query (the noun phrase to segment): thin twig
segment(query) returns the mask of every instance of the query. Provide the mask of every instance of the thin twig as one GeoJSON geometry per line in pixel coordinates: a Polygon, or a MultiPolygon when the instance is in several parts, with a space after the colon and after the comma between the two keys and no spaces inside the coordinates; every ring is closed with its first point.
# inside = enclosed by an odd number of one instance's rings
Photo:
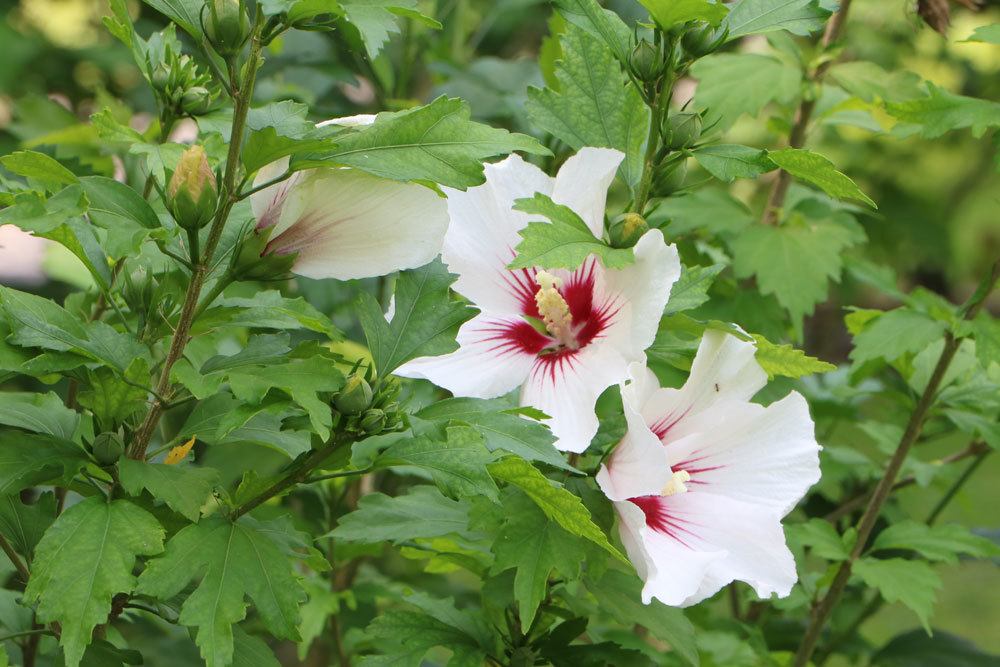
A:
{"type": "Polygon", "coordinates": [[[30,571],[26,565],[4,535],[0,534],[0,547],[17,570],[26,583],[30,576],[30,571]]]}

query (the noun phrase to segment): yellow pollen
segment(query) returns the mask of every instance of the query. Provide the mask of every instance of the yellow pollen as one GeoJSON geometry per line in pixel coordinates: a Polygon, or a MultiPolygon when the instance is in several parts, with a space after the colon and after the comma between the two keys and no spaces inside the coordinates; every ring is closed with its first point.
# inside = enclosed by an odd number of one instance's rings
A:
{"type": "Polygon", "coordinates": [[[577,349],[578,345],[573,333],[572,318],[568,304],[558,290],[562,285],[561,279],[544,271],[538,271],[535,278],[540,287],[535,296],[537,307],[549,334],[561,344],[572,349],[577,349]]]}
{"type": "Polygon", "coordinates": [[[686,482],[690,481],[690,474],[685,470],[673,471],[671,478],[661,492],[661,496],[670,496],[687,492],[686,482]]]}

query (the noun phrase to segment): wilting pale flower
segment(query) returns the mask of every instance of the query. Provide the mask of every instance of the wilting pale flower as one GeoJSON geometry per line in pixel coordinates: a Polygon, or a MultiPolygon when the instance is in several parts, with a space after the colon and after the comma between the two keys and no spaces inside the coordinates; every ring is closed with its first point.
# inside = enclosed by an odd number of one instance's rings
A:
{"type": "MultiPolygon", "coordinates": [[[[270,229],[270,235],[262,253],[273,255],[296,255],[292,271],[305,277],[348,279],[378,276],[428,263],[439,253],[448,222],[446,201],[426,186],[384,179],[350,168],[323,168],[297,172],[286,180],[251,195],[251,202],[259,234],[270,229]]],[[[288,167],[288,157],[260,168],[254,184],[259,185],[281,176],[288,167]]],[[[361,115],[327,121],[319,125],[357,126],[373,123],[375,116],[361,115]]]]}
{"type": "Polygon", "coordinates": [[[710,596],[735,579],[749,583],[761,597],[788,594],[796,580],[795,562],[785,542],[781,520],[819,478],[818,444],[805,400],[796,392],[766,407],[749,402],[752,396],[766,384],[766,375],[754,358],[755,345],[718,332],[705,333],[686,384],[680,389],[662,389],[651,371],[637,364],[630,369],[631,381],[622,391],[629,431],[599,472],[598,483],[617,508],[621,538],[632,561],[645,583],[642,595],[647,604],[654,597],[669,605],[690,606],[710,596]]]}
{"type": "Polygon", "coordinates": [[[608,387],[625,379],[629,362],[644,360],[644,350],[652,343],[673,283],[679,278],[680,267],[676,247],[666,245],[659,230],[648,231],[635,246],[635,263],[622,270],[608,270],[593,256],[575,271],[508,270],[520,238],[518,233],[532,217],[512,209],[515,200],[542,193],[575,211],[598,238],[602,233],[607,189],[624,155],[611,149],[585,148],[565,162],[555,179],[515,155],[486,168],[487,183],[463,192],[446,188],[450,224],[441,254],[451,272],[459,275],[453,287],[482,311],[459,330],[460,349],[446,356],[417,358],[395,372],[403,376],[428,379],[460,396],[494,398],[521,386],[521,402],[546,412],[559,449],[580,452],[588,446],[599,425],[594,409],[596,398],[608,387]]]}

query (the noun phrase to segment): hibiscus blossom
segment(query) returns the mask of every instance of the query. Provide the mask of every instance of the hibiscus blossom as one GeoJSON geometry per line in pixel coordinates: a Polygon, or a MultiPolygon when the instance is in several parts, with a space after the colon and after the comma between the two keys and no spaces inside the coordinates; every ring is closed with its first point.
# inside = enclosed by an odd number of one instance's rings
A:
{"type": "MultiPolygon", "coordinates": [[[[305,277],[348,279],[378,276],[428,263],[439,253],[448,222],[446,201],[429,188],[413,183],[403,183],[378,177],[351,168],[323,168],[296,172],[286,180],[251,195],[251,204],[256,220],[258,233],[271,233],[262,254],[296,255],[292,271],[305,277]]],[[[259,169],[255,181],[258,186],[281,176],[289,166],[287,157],[259,169]]],[[[372,114],[328,120],[318,125],[357,126],[371,124],[376,119],[372,114]]]]}
{"type": "Polygon", "coordinates": [[[618,510],[620,535],[632,562],[645,582],[642,599],[648,604],[654,597],[669,605],[689,606],[710,596],[735,579],[749,583],[761,597],[788,595],[797,577],[793,558],[785,542],[781,520],[820,477],[818,454],[819,448],[805,399],[796,392],[766,407],[749,401],[767,382],[766,374],[754,358],[755,344],[718,332],[706,332],[693,363],[690,377],[681,389],[661,389],[653,373],[637,364],[630,369],[631,382],[621,390],[629,430],[598,474],[597,481],[618,510]]]}
{"type": "Polygon", "coordinates": [[[602,234],[607,190],[624,155],[611,149],[585,148],[565,162],[555,179],[515,155],[486,168],[486,183],[463,192],[446,188],[450,221],[441,256],[451,272],[458,276],[453,288],[479,308],[481,313],[461,327],[458,336],[459,350],[448,355],[415,359],[395,371],[402,376],[427,379],[459,396],[493,398],[521,387],[521,403],[546,412],[558,448],[581,453],[589,444],[599,427],[594,407],[597,397],[608,387],[625,380],[629,362],[644,361],[644,350],[652,343],[673,283],[679,278],[680,266],[676,248],[665,244],[660,230],[649,231],[635,244],[635,263],[621,270],[608,270],[593,255],[576,270],[508,270],[520,238],[518,233],[532,217],[512,209],[516,200],[541,193],[577,212],[598,239],[602,234]]]}

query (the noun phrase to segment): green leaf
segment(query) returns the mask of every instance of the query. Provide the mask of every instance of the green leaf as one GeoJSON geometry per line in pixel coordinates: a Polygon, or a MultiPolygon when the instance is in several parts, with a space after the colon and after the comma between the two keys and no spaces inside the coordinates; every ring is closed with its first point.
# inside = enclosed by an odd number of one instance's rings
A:
{"type": "Polygon", "coordinates": [[[642,175],[644,146],[649,133],[650,113],[638,92],[623,73],[619,63],[606,45],[580,28],[571,25],[560,38],[562,57],[554,71],[559,83],[558,90],[529,87],[526,110],[533,125],[552,134],[575,150],[588,146],[614,148],[624,153],[625,158],[619,169],[619,174],[630,187],[636,187],[642,175]]]}
{"type": "Polygon", "coordinates": [[[820,5],[819,0],[738,0],[730,6],[730,12],[724,23],[729,29],[728,39],[732,40],[750,34],[758,34],[781,30],[786,30],[796,35],[807,35],[822,28],[831,12],[820,5]]]}
{"type": "Polygon", "coordinates": [[[854,347],[849,356],[857,364],[880,358],[891,362],[906,354],[915,354],[942,338],[946,327],[944,323],[936,320],[923,313],[906,308],[899,308],[880,315],[867,322],[863,330],[854,337],[854,347]]]}
{"type": "Polygon", "coordinates": [[[142,0],[148,5],[166,16],[194,38],[196,43],[200,43],[204,33],[201,28],[201,10],[205,6],[203,0],[142,0]]]}
{"type": "Polygon", "coordinates": [[[1000,661],[1000,656],[986,653],[964,638],[935,629],[932,637],[926,632],[918,629],[896,636],[873,656],[870,664],[876,667],[995,667],[1000,661]]]}
{"type": "Polygon", "coordinates": [[[516,249],[518,255],[507,267],[512,269],[537,267],[574,269],[578,267],[592,255],[596,255],[606,267],[614,269],[622,268],[634,262],[634,252],[630,249],[613,248],[595,236],[580,217],[568,207],[554,202],[545,194],[537,193],[533,197],[519,199],[515,202],[514,210],[547,218],[551,222],[533,221],[518,232],[522,238],[516,249]]]}
{"type": "Polygon", "coordinates": [[[798,97],[802,76],[800,69],[770,56],[755,54],[716,54],[699,59],[691,68],[692,75],[700,81],[694,99],[694,107],[705,112],[706,126],[717,122],[720,129],[729,128],[744,112],[756,117],[769,102],[789,103],[798,97]]]}
{"type": "Polygon", "coordinates": [[[164,530],[152,515],[127,501],[119,500],[108,502],[102,497],[95,496],[84,500],[66,510],[46,532],[37,547],[30,578],[25,591],[25,602],[37,605],[38,620],[43,623],[58,622],[61,628],[60,639],[68,667],[76,667],[80,662],[86,646],[91,643],[93,628],[107,620],[113,595],[132,592],[136,582],[132,573],[137,556],[150,556],[163,551],[164,530]]]}
{"type": "Polygon", "coordinates": [[[35,182],[48,192],[56,192],[64,186],[73,184],[78,181],[78,177],[56,160],[48,155],[33,151],[16,151],[0,158],[0,165],[15,174],[25,177],[30,183],[35,182]]]}
{"type": "Polygon", "coordinates": [[[91,410],[97,418],[100,425],[110,430],[132,415],[146,408],[149,391],[142,384],[150,382],[151,375],[149,364],[143,357],[136,357],[123,374],[119,375],[106,368],[100,368],[88,373],[89,388],[80,392],[79,399],[80,405],[91,410]]]}
{"type": "Polygon", "coordinates": [[[417,0],[338,0],[348,21],[358,29],[370,58],[374,59],[379,53],[391,33],[397,33],[399,29],[398,21],[399,17],[417,18],[426,24],[441,28],[440,23],[420,13],[417,0]]]}
{"type": "Polygon", "coordinates": [[[335,144],[334,140],[322,137],[312,138],[295,138],[279,135],[274,126],[267,126],[262,129],[251,132],[241,155],[245,167],[248,173],[253,173],[262,167],[284,157],[303,152],[331,150],[335,144]]]}
{"type": "Polygon", "coordinates": [[[547,478],[531,464],[518,457],[505,457],[489,465],[489,472],[497,479],[513,485],[525,492],[546,515],[568,532],[592,542],[624,562],[629,562],[608,540],[607,536],[594,522],[588,509],[583,504],[580,498],[563,487],[547,478]]]}
{"type": "Polygon", "coordinates": [[[394,314],[391,321],[387,322],[377,301],[367,291],[359,295],[358,315],[379,376],[390,373],[407,361],[422,356],[438,356],[455,350],[458,346],[455,340],[459,326],[475,313],[472,309],[451,299],[449,289],[454,278],[438,259],[418,269],[401,272],[396,282],[394,314]]]}
{"type": "Polygon", "coordinates": [[[35,483],[58,477],[61,473],[64,478],[70,477],[83,466],[88,459],[82,448],[70,441],[46,435],[32,435],[6,430],[0,432],[0,494],[11,494],[31,486],[35,483]]]}
{"type": "Polygon", "coordinates": [[[644,6],[661,29],[667,30],[678,24],[685,23],[689,21],[704,21],[712,25],[718,25],[726,16],[729,10],[727,6],[714,0],[639,0],[640,4],[644,6]]]}
{"type": "Polygon", "coordinates": [[[598,599],[601,611],[605,611],[621,623],[627,626],[638,624],[646,628],[655,637],[669,644],[673,651],[689,665],[698,666],[699,660],[695,629],[680,609],[669,607],[654,599],[649,605],[642,604],[640,596],[641,582],[637,576],[617,570],[608,570],[598,579],[587,578],[585,582],[587,589],[598,599]]]}
{"type": "Polygon", "coordinates": [[[968,42],[980,42],[1000,45],[1000,24],[989,24],[991,25],[980,26],[976,28],[971,36],[961,41],[968,42]]]}
{"type": "Polygon", "coordinates": [[[989,313],[983,312],[974,320],[972,324],[977,356],[984,369],[989,369],[992,363],[1000,363],[1000,321],[992,317],[989,313]]]}
{"type": "Polygon", "coordinates": [[[879,100],[898,102],[923,96],[921,78],[914,73],[906,71],[889,72],[874,63],[867,61],[835,63],[827,72],[827,76],[853,95],[868,102],[879,100]]]}
{"type": "Polygon", "coordinates": [[[491,499],[497,499],[497,488],[486,467],[496,456],[486,448],[483,436],[469,426],[452,426],[445,429],[442,435],[429,434],[400,440],[386,449],[375,462],[375,468],[412,465],[427,471],[441,490],[450,496],[458,498],[477,495],[483,495],[491,499]]]}
{"type": "Polygon", "coordinates": [[[717,264],[710,266],[704,266],[682,267],[682,272],[678,281],[673,285],[664,314],[668,315],[696,308],[709,300],[708,291],[717,275],[725,268],[725,264],[717,264]]]}
{"type": "Polygon", "coordinates": [[[317,127],[307,118],[309,109],[307,105],[290,100],[283,100],[251,109],[248,114],[247,127],[252,131],[263,131],[268,128],[273,129],[277,135],[293,138],[301,138],[315,131],[317,127]]]}
{"type": "Polygon", "coordinates": [[[367,656],[363,663],[366,667],[383,666],[419,666],[428,650],[436,646],[446,647],[454,653],[449,665],[464,666],[483,665],[485,656],[477,640],[461,628],[443,621],[436,617],[423,612],[391,610],[378,615],[366,630],[366,635],[370,636],[381,655],[377,657],[367,656]]]}
{"type": "Polygon", "coordinates": [[[252,328],[285,330],[304,329],[323,334],[337,341],[341,336],[329,318],[314,307],[302,297],[288,298],[276,290],[262,291],[250,298],[228,298],[221,301],[222,306],[208,311],[229,325],[252,328]]]}
{"type": "Polygon", "coordinates": [[[160,219],[152,208],[139,193],[125,185],[109,178],[98,176],[89,176],[80,179],[80,184],[86,194],[89,201],[87,216],[93,224],[107,230],[106,251],[115,259],[137,254],[143,240],[153,231],[161,228],[160,219]]]}
{"type": "Polygon", "coordinates": [[[941,586],[940,579],[926,562],[896,558],[882,560],[871,558],[863,558],[854,563],[853,571],[870,587],[877,589],[888,603],[901,602],[917,615],[925,629],[930,632],[929,620],[935,600],[935,590],[941,586]]]}
{"type": "Polygon", "coordinates": [[[769,159],[793,176],[811,183],[819,187],[830,196],[838,198],[850,198],[864,202],[873,208],[877,208],[875,202],[862,192],[852,180],[837,170],[831,161],[823,156],[804,149],[787,148],[768,152],[769,159]]]}
{"type": "Polygon", "coordinates": [[[487,448],[492,452],[500,450],[508,452],[529,461],[537,461],[569,471],[576,470],[567,464],[564,457],[553,445],[555,438],[545,425],[508,411],[517,407],[501,399],[487,400],[472,398],[457,397],[432,403],[418,412],[417,416],[422,419],[440,421],[458,421],[472,426],[484,436],[487,448]]]}
{"type": "Polygon", "coordinates": [[[1000,555],[1000,548],[989,539],[973,534],[964,525],[952,524],[931,526],[913,521],[904,521],[890,526],[878,534],[870,549],[872,551],[903,549],[915,551],[930,560],[957,564],[959,555],[967,555],[977,558],[988,558],[1000,555]]]}
{"type": "Polygon", "coordinates": [[[630,47],[632,31],[616,13],[600,6],[596,0],[554,0],[562,15],[569,23],[583,29],[593,36],[602,39],[622,64],[627,63],[630,47]]]}
{"type": "Polygon", "coordinates": [[[55,495],[46,491],[32,504],[25,504],[18,495],[7,495],[0,498],[0,532],[9,539],[16,551],[25,557],[28,562],[34,560],[35,549],[45,532],[57,516],[55,495]]]}
{"type": "Polygon", "coordinates": [[[814,517],[807,522],[787,525],[786,530],[789,540],[801,546],[809,547],[814,555],[827,560],[837,562],[849,560],[851,545],[845,544],[845,540],[831,523],[814,517]]]}
{"type": "Polygon", "coordinates": [[[678,196],[673,196],[663,200],[650,217],[651,223],[665,218],[669,225],[666,231],[672,236],[702,232],[712,235],[730,235],[738,232],[754,222],[749,210],[744,204],[722,189],[712,188],[702,188],[691,193],[678,196]]]}
{"type": "Polygon", "coordinates": [[[927,82],[929,96],[913,100],[886,103],[885,109],[890,115],[903,122],[918,125],[920,134],[927,138],[935,138],[953,130],[970,128],[974,137],[981,138],[988,128],[1000,126],[1000,103],[988,100],[956,95],[927,82]]]}
{"type": "Polygon", "coordinates": [[[238,399],[250,403],[259,404],[271,389],[277,389],[285,393],[308,413],[313,428],[324,440],[329,437],[332,420],[329,403],[319,398],[318,394],[337,391],[344,384],[343,374],[327,359],[291,359],[285,364],[236,368],[229,372],[228,377],[231,390],[238,399]]]}
{"type": "Polygon", "coordinates": [[[715,144],[702,147],[693,151],[693,156],[704,169],[720,180],[731,183],[735,178],[754,178],[763,173],[773,170],[777,166],[769,159],[767,150],[732,144],[715,144]]]}
{"type": "Polygon", "coordinates": [[[80,419],[79,414],[65,406],[62,399],[54,393],[4,392],[0,394],[0,424],[19,428],[38,433],[48,434],[64,440],[72,440],[80,419]]]}
{"type": "Polygon", "coordinates": [[[513,591],[522,624],[526,627],[531,625],[539,605],[545,596],[551,572],[555,569],[570,577],[578,576],[581,562],[579,540],[551,519],[522,494],[508,494],[504,500],[505,521],[496,538],[492,548],[496,558],[491,569],[495,574],[516,567],[513,591]]]}
{"type": "Polygon", "coordinates": [[[433,486],[416,486],[407,495],[392,497],[377,492],[363,496],[358,503],[358,509],[339,519],[337,528],[329,534],[332,538],[365,543],[374,543],[386,541],[396,542],[464,533],[468,530],[468,506],[444,496],[433,486]]]}
{"type": "Polygon", "coordinates": [[[779,376],[797,378],[816,373],[823,373],[837,370],[835,365],[807,355],[801,350],[796,349],[790,345],[772,343],[762,336],[754,335],[756,343],[755,359],[768,375],[769,380],[779,376]]]}
{"type": "Polygon", "coordinates": [[[773,294],[792,317],[794,326],[801,337],[801,317],[812,313],[815,304],[826,299],[828,280],[839,280],[842,264],[841,251],[851,243],[842,228],[832,224],[788,224],[781,226],[756,225],[746,228],[733,243],[734,269],[738,278],[745,278],[755,274],[761,294],[773,294]]]}
{"type": "Polygon", "coordinates": [[[207,500],[218,481],[218,472],[213,469],[181,464],[172,465],[142,462],[124,457],[119,463],[119,475],[122,486],[129,494],[136,496],[145,488],[154,498],[162,500],[169,507],[194,523],[199,519],[201,508],[207,500]]]}
{"type": "Polygon", "coordinates": [[[246,617],[247,597],[252,601],[263,623],[276,638],[298,640],[297,624],[298,606],[304,593],[288,557],[256,521],[245,517],[235,524],[220,518],[209,518],[183,528],[168,541],[164,555],[150,563],[139,579],[137,591],[165,601],[180,593],[195,579],[201,579],[196,587],[185,599],[178,619],[181,624],[196,628],[196,642],[208,667],[225,667],[232,662],[234,650],[233,625],[246,617]]]}
{"type": "Polygon", "coordinates": [[[484,183],[483,159],[519,151],[547,156],[550,152],[534,138],[470,121],[470,107],[462,100],[439,97],[430,104],[400,112],[379,114],[374,124],[342,132],[336,135],[337,148],[328,153],[318,154],[293,163],[295,169],[340,165],[354,167],[381,177],[403,181],[427,181],[449,187],[462,189],[484,183]]]}

